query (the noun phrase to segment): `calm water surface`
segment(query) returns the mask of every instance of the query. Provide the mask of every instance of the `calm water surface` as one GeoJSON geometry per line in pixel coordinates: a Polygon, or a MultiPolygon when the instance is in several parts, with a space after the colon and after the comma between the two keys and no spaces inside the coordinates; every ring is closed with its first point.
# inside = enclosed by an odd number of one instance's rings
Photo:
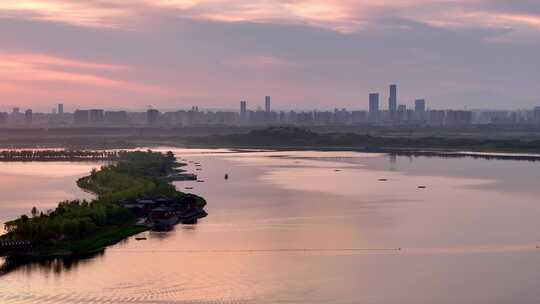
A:
{"type": "MultiPolygon", "coordinates": [[[[190,150],[176,149],[177,157],[202,163],[202,171],[196,171],[205,183],[186,182],[176,183],[177,188],[194,187],[190,191],[207,198],[209,217],[192,226],[177,226],[175,231],[167,233],[143,233],[149,240],[137,241],[133,238],[110,248],[98,257],[73,263],[58,262],[20,267],[0,277],[0,303],[540,303],[540,252],[536,247],[540,242],[540,163],[466,159],[414,158],[347,152],[266,152],[232,153],[226,150],[190,150]]],[[[61,199],[89,196],[75,187],[74,181],[97,165],[60,163],[0,164],[0,222],[29,210],[34,205],[42,209],[51,208],[61,199]]]]}

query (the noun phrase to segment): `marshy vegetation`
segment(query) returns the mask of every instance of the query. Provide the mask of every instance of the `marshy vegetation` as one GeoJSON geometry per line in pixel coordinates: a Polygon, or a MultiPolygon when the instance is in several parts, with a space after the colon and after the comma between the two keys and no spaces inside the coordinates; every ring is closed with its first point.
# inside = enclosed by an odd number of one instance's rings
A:
{"type": "Polygon", "coordinates": [[[124,152],[118,151],[113,151],[77,150],[66,150],[60,149],[38,150],[18,150],[13,149],[7,150],[0,151],[0,161],[115,161],[119,160],[124,152]]]}

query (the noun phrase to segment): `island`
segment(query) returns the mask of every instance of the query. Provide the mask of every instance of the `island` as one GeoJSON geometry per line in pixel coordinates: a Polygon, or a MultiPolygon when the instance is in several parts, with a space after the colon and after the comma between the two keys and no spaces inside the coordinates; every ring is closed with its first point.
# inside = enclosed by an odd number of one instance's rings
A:
{"type": "Polygon", "coordinates": [[[207,215],[204,209],[206,202],[202,197],[177,191],[170,181],[192,178],[181,167],[186,164],[177,162],[173,152],[162,153],[149,151],[117,151],[112,159],[116,160],[111,164],[102,166],[99,170],[93,169],[88,176],[79,179],[77,183],[79,187],[96,195],[91,201],[81,200],[72,200],[60,202],[54,210],[40,211],[34,207],[28,215],[23,215],[16,219],[5,223],[6,234],[0,236],[0,254],[12,259],[27,261],[69,257],[73,258],[90,256],[128,237],[150,229],[161,230],[171,229],[176,223],[195,224],[201,218],[207,215]]]}

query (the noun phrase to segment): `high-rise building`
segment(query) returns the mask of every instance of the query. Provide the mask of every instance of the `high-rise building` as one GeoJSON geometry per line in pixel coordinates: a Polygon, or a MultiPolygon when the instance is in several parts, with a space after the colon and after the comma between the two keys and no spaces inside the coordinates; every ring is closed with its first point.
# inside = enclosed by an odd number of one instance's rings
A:
{"type": "Polygon", "coordinates": [[[426,104],[424,99],[419,99],[415,100],[415,111],[418,112],[425,112],[426,108],[426,104]]]}
{"type": "Polygon", "coordinates": [[[78,109],[74,111],[73,118],[73,122],[76,124],[87,124],[89,121],[89,111],[87,110],[80,110],[78,109]]]}
{"type": "Polygon", "coordinates": [[[245,101],[240,101],[240,114],[241,116],[245,116],[245,115],[247,111],[247,102],[245,101]]]}
{"type": "Polygon", "coordinates": [[[102,109],[92,109],[90,110],[89,111],[89,119],[90,123],[94,124],[98,124],[104,122],[104,110],[102,109]]]}
{"type": "Polygon", "coordinates": [[[428,124],[434,126],[440,126],[444,124],[445,116],[445,111],[443,110],[431,110],[427,112],[428,116],[428,124]]]}
{"type": "Polygon", "coordinates": [[[378,114],[379,110],[379,93],[370,93],[369,96],[369,110],[370,114],[378,114]]]}
{"type": "MultiPolygon", "coordinates": [[[[160,113],[158,110],[154,109],[149,109],[148,111],[147,109],[146,116],[147,124],[151,125],[155,125],[157,124],[159,119],[160,113]]],[[[195,111],[195,108],[193,108],[191,112],[197,112],[199,111],[195,111]]]]}
{"type": "Polygon", "coordinates": [[[8,123],[8,119],[9,115],[7,112],[0,112],[0,124],[3,125],[8,123]]]}
{"type": "Polygon", "coordinates": [[[129,120],[128,119],[128,113],[125,111],[106,111],[104,114],[104,118],[105,122],[109,124],[120,125],[128,124],[129,120]]]}
{"type": "Polygon", "coordinates": [[[534,121],[540,123],[540,106],[535,106],[537,107],[534,107],[533,111],[534,121]]]}
{"type": "Polygon", "coordinates": [[[458,110],[447,110],[445,114],[445,125],[451,126],[460,125],[468,125],[472,123],[472,112],[470,111],[458,110]]]}
{"type": "Polygon", "coordinates": [[[27,109],[24,114],[24,119],[26,124],[32,124],[33,113],[31,109],[27,109]]]}
{"type": "Polygon", "coordinates": [[[265,110],[266,112],[270,112],[271,110],[271,98],[270,96],[266,96],[265,99],[265,110]]]}
{"type": "Polygon", "coordinates": [[[245,123],[248,121],[247,106],[247,102],[245,101],[240,101],[240,115],[239,120],[240,118],[240,123],[245,123]]]}
{"type": "Polygon", "coordinates": [[[64,111],[64,105],[62,104],[58,104],[57,109],[57,113],[61,115],[63,115],[64,111]]]}
{"type": "Polygon", "coordinates": [[[390,84],[389,97],[389,111],[391,112],[395,112],[397,109],[397,85],[393,84],[391,86],[390,84]]]}

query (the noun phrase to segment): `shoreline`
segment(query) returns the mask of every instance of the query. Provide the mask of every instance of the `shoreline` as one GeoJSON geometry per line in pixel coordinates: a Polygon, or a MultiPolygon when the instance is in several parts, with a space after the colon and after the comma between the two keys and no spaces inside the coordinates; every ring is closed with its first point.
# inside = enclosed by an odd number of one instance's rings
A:
{"type": "MultiPolygon", "coordinates": [[[[136,145],[136,149],[163,147],[194,149],[228,149],[233,151],[229,153],[246,152],[273,151],[289,151],[293,150],[306,151],[347,151],[367,153],[380,153],[400,156],[423,157],[464,158],[495,159],[500,160],[533,161],[540,161],[540,154],[533,151],[514,149],[475,149],[474,147],[452,148],[430,147],[420,147],[416,148],[406,147],[374,147],[352,146],[332,146],[310,145],[265,145],[243,144],[228,145],[226,144],[202,144],[171,142],[141,142],[136,145]]],[[[71,159],[62,158],[34,159],[8,159],[0,158],[0,163],[19,162],[112,162],[115,160],[95,159],[83,159],[79,158],[71,159]]],[[[33,149],[48,149],[55,148],[59,149],[66,148],[61,146],[41,147],[37,147],[33,149]]],[[[104,151],[100,149],[88,149],[85,151],[104,151]]],[[[117,150],[116,146],[104,150],[117,150]]],[[[190,175],[182,172],[181,175],[190,175]]],[[[0,153],[5,150],[0,149],[0,153]]]]}
{"type": "MultiPolygon", "coordinates": [[[[458,149],[452,148],[423,148],[393,147],[389,148],[381,147],[338,146],[301,146],[287,145],[279,146],[257,145],[217,145],[182,144],[178,145],[169,145],[168,147],[191,149],[229,149],[234,152],[257,152],[280,151],[334,151],[389,154],[391,155],[421,157],[473,158],[525,161],[540,161],[540,153],[520,152],[505,150],[476,150],[469,148],[458,149]]],[[[153,147],[148,144],[143,147],[153,147]]]]}
{"type": "MultiPolygon", "coordinates": [[[[183,221],[174,222],[173,226],[181,222],[195,223],[208,214],[203,210],[206,203],[203,197],[178,191],[169,179],[171,173],[184,174],[179,168],[184,164],[177,162],[172,153],[146,152],[135,151],[122,153],[118,163],[104,167],[98,171],[92,170],[91,174],[79,179],[76,183],[82,190],[95,194],[96,198],[89,202],[76,200],[60,202],[56,209],[38,213],[36,208],[32,208],[32,217],[24,215],[19,218],[5,223],[7,233],[0,236],[0,240],[23,241],[27,243],[22,247],[5,246],[0,248],[0,255],[6,260],[22,263],[29,263],[55,259],[77,259],[91,256],[103,251],[109,246],[116,244],[132,236],[159,226],[169,218],[153,218],[154,213],[163,216],[163,210],[168,210],[165,215],[168,216],[173,213],[186,217],[183,221]],[[141,208],[142,201],[146,204],[141,208]]],[[[0,269],[0,273],[6,273],[0,269]]]]}
{"type": "Polygon", "coordinates": [[[86,248],[82,251],[78,251],[66,249],[74,245],[68,244],[63,248],[57,248],[45,249],[41,251],[16,253],[11,255],[6,256],[6,258],[18,262],[36,262],[54,259],[78,259],[92,256],[101,252],[105,251],[107,247],[117,244],[130,237],[146,231],[150,230],[150,227],[149,227],[132,223],[117,228],[120,230],[112,231],[105,231],[102,233],[96,235],[88,240],[80,240],[74,242],[86,241],[95,241],[98,239],[106,237],[105,242],[95,242],[92,247],[86,248]],[[110,233],[116,233],[112,237],[110,233]]]}
{"type": "MultiPolygon", "coordinates": [[[[190,128],[170,129],[150,128],[135,134],[120,132],[113,132],[103,136],[109,130],[95,129],[70,130],[65,134],[57,130],[40,137],[31,132],[24,139],[9,137],[0,141],[0,150],[25,149],[36,149],[59,148],[67,151],[80,150],[90,150],[99,151],[119,149],[128,150],[144,147],[150,148],[168,146],[172,147],[197,148],[263,149],[278,150],[292,149],[303,150],[337,151],[342,150],[366,152],[408,153],[418,155],[422,154],[431,156],[439,152],[441,156],[448,157],[454,153],[469,154],[475,157],[482,157],[486,154],[498,154],[485,157],[499,157],[503,159],[513,159],[540,160],[536,155],[540,155],[540,139],[527,133],[522,136],[511,136],[463,132],[459,130],[437,129],[426,133],[405,129],[400,132],[378,132],[369,128],[347,128],[343,129],[307,127],[303,128],[292,126],[263,126],[256,128],[228,128],[224,129],[190,128]]],[[[47,157],[58,156],[52,153],[47,157]]]]}

